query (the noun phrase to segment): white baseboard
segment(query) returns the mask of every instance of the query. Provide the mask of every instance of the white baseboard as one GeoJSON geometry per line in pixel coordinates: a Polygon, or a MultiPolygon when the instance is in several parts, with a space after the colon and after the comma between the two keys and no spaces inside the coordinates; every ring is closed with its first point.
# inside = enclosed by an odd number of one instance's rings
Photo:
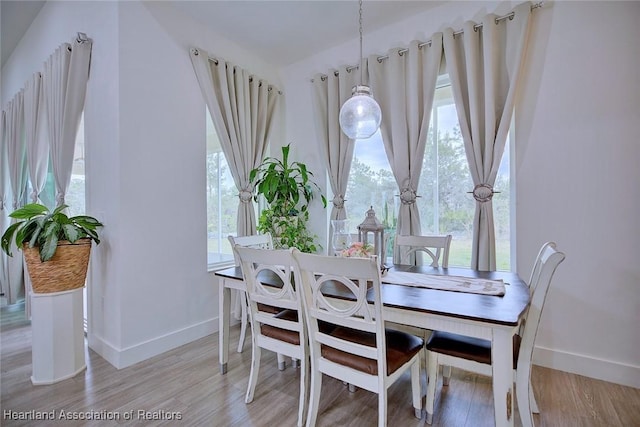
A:
{"type": "Polygon", "coordinates": [[[609,360],[595,358],[588,356],[536,346],[534,351],[533,360],[533,364],[579,375],[636,388],[640,388],[640,367],[621,363],[609,360]]]}
{"type": "Polygon", "coordinates": [[[122,369],[188,343],[209,335],[218,331],[218,319],[214,318],[205,321],[138,344],[122,349],[117,348],[99,336],[89,333],[88,342],[89,347],[118,369],[122,369]]]}

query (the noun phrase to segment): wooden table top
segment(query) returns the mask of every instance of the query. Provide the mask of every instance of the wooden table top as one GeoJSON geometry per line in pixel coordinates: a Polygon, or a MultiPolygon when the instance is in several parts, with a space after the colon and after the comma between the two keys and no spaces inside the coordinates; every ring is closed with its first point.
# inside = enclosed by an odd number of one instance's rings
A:
{"type": "MultiPolygon", "coordinates": [[[[384,283],[384,277],[382,277],[381,295],[384,306],[413,311],[510,326],[516,326],[519,321],[529,302],[529,288],[516,273],[502,271],[484,272],[462,268],[435,268],[423,266],[394,265],[391,269],[422,274],[449,275],[497,280],[502,279],[505,283],[506,292],[504,296],[485,295],[432,289],[384,283]]],[[[233,267],[215,272],[217,276],[240,280],[244,279],[240,267],[233,267]]],[[[348,297],[348,293],[336,286],[333,290],[327,291],[338,297],[348,297]]],[[[260,278],[266,283],[273,282],[276,276],[271,278],[266,275],[260,278]]],[[[372,302],[371,290],[368,297],[372,302]]]]}

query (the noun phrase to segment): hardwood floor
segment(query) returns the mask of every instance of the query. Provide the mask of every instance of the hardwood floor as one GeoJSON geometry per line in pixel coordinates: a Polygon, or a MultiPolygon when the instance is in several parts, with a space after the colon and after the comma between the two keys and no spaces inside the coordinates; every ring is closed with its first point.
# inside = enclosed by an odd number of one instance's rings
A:
{"type": "MultiPolygon", "coordinates": [[[[255,399],[250,405],[244,403],[251,353],[248,338],[243,353],[231,352],[228,374],[219,375],[217,333],[119,371],[87,348],[87,370],[73,378],[49,386],[32,386],[31,381],[31,328],[20,305],[1,308],[1,426],[55,425],[96,426],[138,425],[143,426],[295,426],[297,417],[299,371],[288,366],[283,372],[277,370],[275,355],[264,352],[255,399]],[[33,415],[55,412],[55,421],[11,420],[7,411],[14,415],[34,411],[33,415]],[[59,420],[61,410],[73,417],[82,414],[106,417],[112,415],[118,420],[59,420]],[[159,420],[144,419],[153,416],[163,418],[159,420]],[[124,420],[131,414],[132,420],[124,420]]],[[[535,416],[536,426],[625,426],[640,426],[640,390],[536,366],[533,373],[533,385],[542,414],[535,416]]],[[[494,426],[491,379],[455,369],[449,386],[442,388],[439,384],[433,425],[440,427],[471,427],[494,426]]],[[[377,424],[377,396],[361,389],[351,394],[341,382],[324,377],[318,426],[373,426],[377,424]]],[[[388,426],[426,426],[425,420],[414,419],[411,403],[410,379],[408,375],[389,390],[388,426]]],[[[233,327],[231,343],[237,343],[240,327],[233,327]]],[[[522,425],[516,412],[515,426],[522,425]]]]}

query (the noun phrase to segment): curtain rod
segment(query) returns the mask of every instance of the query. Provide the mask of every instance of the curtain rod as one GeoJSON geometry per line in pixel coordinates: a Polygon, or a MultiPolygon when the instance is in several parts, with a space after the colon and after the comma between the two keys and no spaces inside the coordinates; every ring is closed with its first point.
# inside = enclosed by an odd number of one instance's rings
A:
{"type": "MultiPolygon", "coordinates": [[[[499,17],[494,20],[496,25],[500,22],[507,19],[511,20],[515,17],[515,12],[513,11],[505,15],[499,17]]],[[[531,11],[543,7],[545,2],[541,1],[536,3],[531,6],[531,11]]],[[[429,41],[419,43],[417,48],[422,48],[425,46],[429,46],[432,44],[432,40],[427,40],[429,41]]],[[[347,66],[345,71],[350,72],[359,68],[359,65],[353,66],[347,66]]],[[[387,55],[377,57],[378,62],[382,62],[390,57],[387,55]]],[[[398,49],[398,54],[401,56],[409,50],[408,48],[398,49]]],[[[475,32],[483,27],[482,23],[474,25],[475,32]]],[[[453,36],[459,35],[464,33],[464,30],[461,29],[453,33],[453,36]]],[[[320,75],[323,82],[328,76],[324,75],[320,75]]],[[[334,75],[337,77],[340,73],[338,71],[334,71],[334,75]]],[[[315,79],[311,79],[312,84],[315,79]]]]}
{"type": "MultiPolygon", "coordinates": [[[[212,62],[216,65],[219,65],[219,61],[216,57],[208,56],[207,59],[212,62]]],[[[199,53],[199,49],[195,48],[191,48],[191,52],[198,57],[199,53]]],[[[273,85],[269,84],[268,87],[268,91],[272,91],[274,87],[273,85]]],[[[250,75],[249,80],[251,82],[253,81],[253,77],[254,76],[250,75]]],[[[282,96],[282,91],[278,90],[277,93],[282,96]]],[[[262,82],[260,82],[260,85],[262,85],[262,82]]]]}

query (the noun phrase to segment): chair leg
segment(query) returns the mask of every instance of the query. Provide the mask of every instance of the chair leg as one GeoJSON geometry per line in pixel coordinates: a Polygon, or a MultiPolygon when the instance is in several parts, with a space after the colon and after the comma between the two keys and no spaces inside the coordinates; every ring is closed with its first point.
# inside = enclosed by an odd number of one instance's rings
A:
{"type": "Polygon", "coordinates": [[[435,394],[437,382],[438,368],[438,358],[437,353],[427,352],[428,368],[428,380],[426,402],[426,420],[427,424],[431,425],[433,421],[434,409],[435,394]]]}
{"type": "Polygon", "coordinates": [[[523,364],[519,364],[518,368],[516,371],[516,395],[519,412],[523,427],[533,427],[535,426],[531,409],[532,409],[530,404],[533,394],[531,393],[532,389],[530,383],[530,366],[520,366],[523,364]]]}
{"type": "Polygon", "coordinates": [[[420,382],[420,369],[421,357],[418,357],[413,364],[411,368],[411,379],[412,393],[414,412],[416,418],[421,419],[422,417],[422,396],[420,382]]]}
{"type": "Polygon", "coordinates": [[[253,343],[252,345],[252,358],[250,374],[248,386],[245,401],[245,403],[250,403],[253,401],[255,388],[256,386],[259,373],[261,354],[261,348],[253,343]]]}
{"type": "Polygon", "coordinates": [[[443,386],[448,386],[450,382],[451,373],[452,371],[452,367],[449,365],[445,365],[442,367],[443,371],[443,386]]]}
{"type": "Polygon", "coordinates": [[[530,380],[529,383],[529,392],[530,404],[532,413],[538,414],[540,413],[535,397],[532,386],[530,380]]]}
{"type": "Polygon", "coordinates": [[[306,425],[307,427],[316,425],[317,416],[319,407],[319,401],[322,383],[322,378],[323,374],[319,371],[314,369],[313,362],[311,366],[310,390],[309,405],[306,425]]]}
{"type": "Polygon", "coordinates": [[[378,413],[379,411],[378,427],[387,427],[387,389],[383,388],[382,390],[378,390],[378,413]]]}
{"type": "Polygon", "coordinates": [[[240,353],[243,351],[244,343],[246,335],[247,326],[248,320],[248,306],[247,297],[245,292],[239,292],[241,300],[241,325],[240,336],[238,344],[237,352],[240,353]]]}
{"type": "Polygon", "coordinates": [[[299,410],[297,426],[302,427],[304,424],[306,412],[306,405],[308,400],[309,378],[309,360],[308,356],[304,356],[300,362],[301,367],[300,372],[300,387],[299,410]]]}
{"type": "Polygon", "coordinates": [[[285,356],[279,353],[277,353],[277,357],[278,369],[281,371],[285,370],[286,366],[286,363],[285,356]]]}

